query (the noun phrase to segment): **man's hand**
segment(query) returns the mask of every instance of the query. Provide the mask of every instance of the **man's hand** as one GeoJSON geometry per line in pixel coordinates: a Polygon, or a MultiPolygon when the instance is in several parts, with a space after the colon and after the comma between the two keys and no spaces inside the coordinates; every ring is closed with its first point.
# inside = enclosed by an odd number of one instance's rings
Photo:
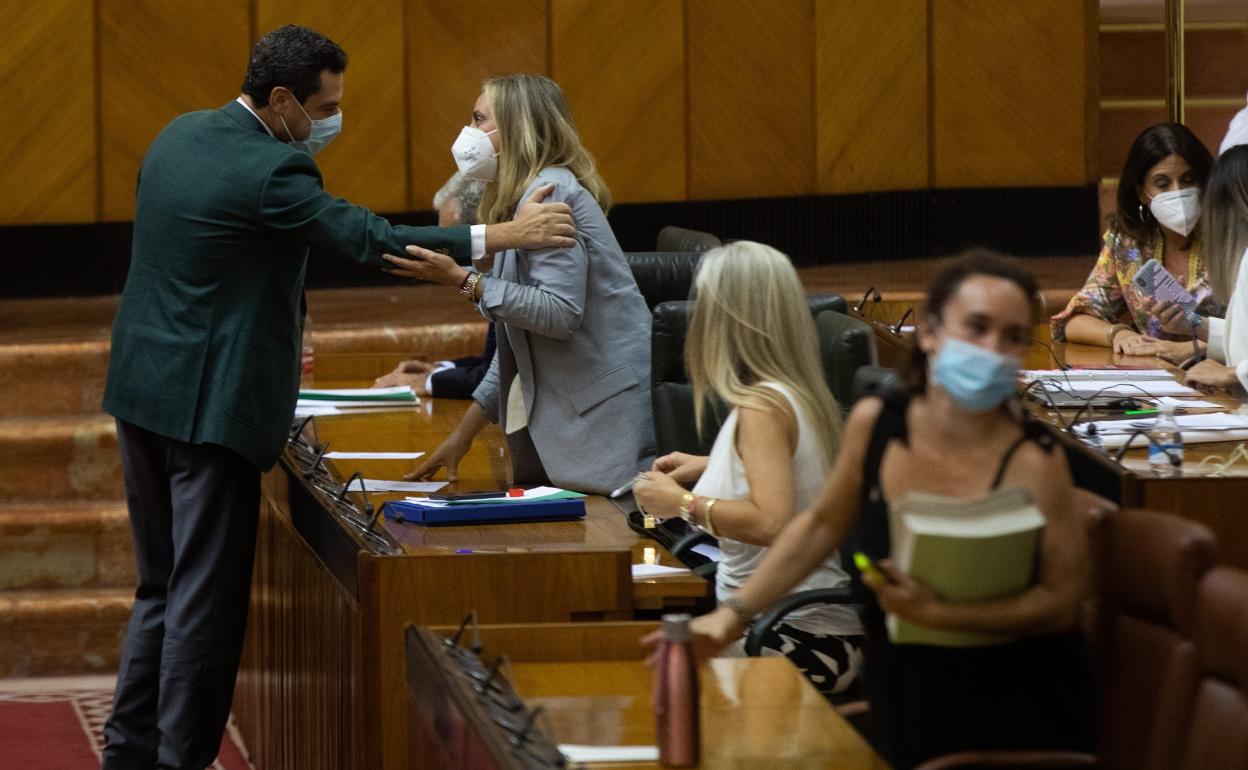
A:
{"type": "Polygon", "coordinates": [[[429,395],[425,388],[428,378],[428,374],[411,374],[396,370],[380,377],[375,380],[373,387],[378,388],[385,388],[405,385],[411,387],[416,394],[422,396],[429,395]]]}
{"type": "Polygon", "coordinates": [[[459,265],[449,256],[410,244],[406,249],[411,258],[405,258],[385,253],[383,257],[396,267],[382,269],[388,274],[457,287],[462,286],[469,272],[459,265]]]}
{"type": "Polygon", "coordinates": [[[1189,386],[1205,392],[1213,390],[1222,390],[1230,392],[1237,392],[1240,388],[1241,384],[1237,376],[1235,368],[1226,366],[1213,360],[1206,359],[1194,365],[1186,374],[1185,383],[1189,386]]]}
{"type": "Polygon", "coordinates": [[[513,248],[528,249],[537,249],[554,247],[565,248],[575,245],[575,228],[570,207],[564,203],[542,203],[555,187],[552,183],[537,189],[522,207],[512,221],[488,226],[486,230],[486,252],[491,253],[513,248]]]}

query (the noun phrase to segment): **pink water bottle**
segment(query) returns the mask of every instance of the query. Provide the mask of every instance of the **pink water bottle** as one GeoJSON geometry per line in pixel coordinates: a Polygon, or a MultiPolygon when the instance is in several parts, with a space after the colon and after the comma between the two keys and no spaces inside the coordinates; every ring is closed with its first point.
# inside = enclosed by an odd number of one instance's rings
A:
{"type": "Polygon", "coordinates": [[[698,766],[699,758],[699,698],[696,663],[691,643],[690,614],[669,614],[662,617],[663,640],[660,645],[658,665],[655,672],[654,702],[660,763],[663,767],[681,768],[698,766]]]}

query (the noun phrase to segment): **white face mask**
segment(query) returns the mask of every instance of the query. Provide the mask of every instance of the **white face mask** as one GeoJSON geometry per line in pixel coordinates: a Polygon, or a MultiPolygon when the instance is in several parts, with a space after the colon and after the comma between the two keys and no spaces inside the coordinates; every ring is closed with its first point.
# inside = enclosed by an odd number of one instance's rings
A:
{"type": "Polygon", "coordinates": [[[1196,226],[1200,213],[1199,188],[1188,188],[1180,190],[1163,192],[1153,197],[1148,207],[1160,224],[1174,232],[1187,237],[1196,226]]]}
{"type": "Polygon", "coordinates": [[[497,174],[497,154],[489,137],[492,133],[496,133],[498,129],[486,132],[474,126],[465,126],[452,146],[451,151],[459,171],[466,177],[487,182],[495,181],[497,174]]]}
{"type": "Polygon", "coordinates": [[[343,116],[341,110],[329,117],[318,120],[312,120],[296,99],[296,104],[309,120],[311,124],[309,136],[303,141],[293,140],[293,136],[282,117],[282,124],[291,140],[291,145],[311,155],[315,155],[340,134],[343,116]]]}

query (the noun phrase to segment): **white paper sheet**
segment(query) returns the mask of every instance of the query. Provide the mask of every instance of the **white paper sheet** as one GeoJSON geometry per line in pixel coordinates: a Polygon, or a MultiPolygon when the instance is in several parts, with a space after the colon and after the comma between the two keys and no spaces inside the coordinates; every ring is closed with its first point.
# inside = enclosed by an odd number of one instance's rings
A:
{"type": "Polygon", "coordinates": [[[365,479],[363,483],[369,492],[388,492],[392,491],[413,492],[424,492],[429,493],[438,491],[446,486],[447,482],[404,481],[365,479]]]}
{"type": "Polygon", "coordinates": [[[1181,399],[1167,396],[1164,396],[1154,399],[1158,405],[1171,405],[1177,408],[1187,408],[1191,409],[1204,408],[1213,408],[1225,410],[1225,406],[1213,402],[1196,399],[1181,399]]]}
{"type": "Polygon", "coordinates": [[[615,762],[656,762],[659,758],[659,751],[657,746],[596,746],[561,744],[557,747],[569,761],[574,763],[615,762]]]}
{"type": "Polygon", "coordinates": [[[309,388],[300,390],[300,400],[307,400],[315,399],[315,395],[338,397],[355,397],[359,398],[392,396],[401,394],[414,395],[414,391],[409,385],[380,388],[364,388],[330,389],[309,388]]]}
{"type": "Polygon", "coordinates": [[[365,459],[388,460],[417,459],[424,456],[425,452],[347,452],[331,451],[324,456],[328,459],[365,459]]]}
{"type": "Polygon", "coordinates": [[[631,567],[631,574],[634,579],[645,578],[662,577],[690,573],[689,569],[681,567],[671,567],[654,564],[646,564],[633,564],[631,567]]]}
{"type": "Polygon", "coordinates": [[[1173,372],[1165,369],[1072,369],[1066,370],[1052,369],[1022,370],[1020,373],[1024,380],[1029,381],[1036,379],[1049,379],[1063,381],[1069,379],[1072,383],[1080,381],[1086,382],[1093,381],[1120,382],[1142,380],[1174,380],[1173,372]]]}
{"type": "Polygon", "coordinates": [[[693,553],[699,554],[715,562],[722,561],[722,553],[720,548],[709,543],[701,543],[694,546],[690,549],[693,553]]]}

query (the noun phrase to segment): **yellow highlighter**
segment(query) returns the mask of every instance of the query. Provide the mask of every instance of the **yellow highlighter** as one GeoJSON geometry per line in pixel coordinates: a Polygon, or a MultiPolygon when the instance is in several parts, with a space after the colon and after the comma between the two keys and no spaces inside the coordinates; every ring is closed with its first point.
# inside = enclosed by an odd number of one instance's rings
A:
{"type": "Polygon", "coordinates": [[[886,577],[878,568],[868,555],[860,551],[856,551],[853,555],[854,564],[867,582],[878,582],[883,583],[888,582],[886,577]]]}

